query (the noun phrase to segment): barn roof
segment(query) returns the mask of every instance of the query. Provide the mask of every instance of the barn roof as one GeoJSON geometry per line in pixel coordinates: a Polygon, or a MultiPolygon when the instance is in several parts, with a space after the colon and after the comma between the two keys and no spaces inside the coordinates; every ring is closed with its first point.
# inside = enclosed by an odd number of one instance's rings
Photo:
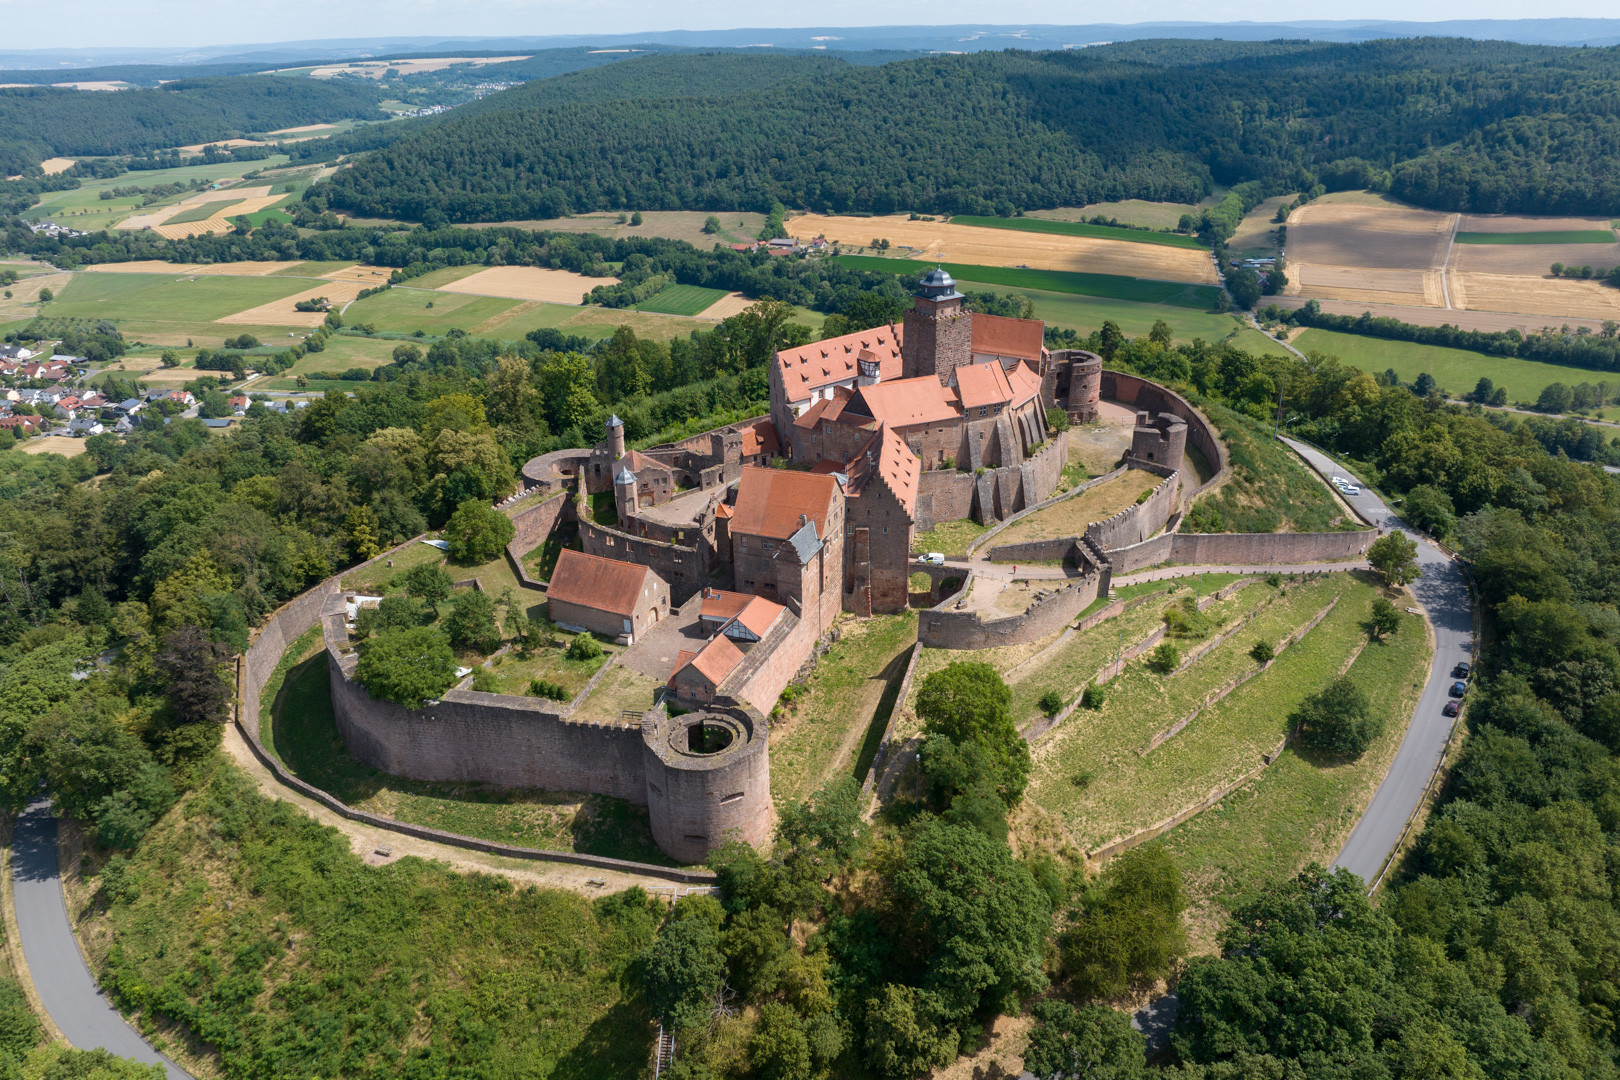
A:
{"type": "Polygon", "coordinates": [[[547,591],[548,600],[557,600],[630,618],[638,609],[642,592],[649,576],[658,577],[649,567],[601,557],[566,548],[560,554],[547,591]]]}

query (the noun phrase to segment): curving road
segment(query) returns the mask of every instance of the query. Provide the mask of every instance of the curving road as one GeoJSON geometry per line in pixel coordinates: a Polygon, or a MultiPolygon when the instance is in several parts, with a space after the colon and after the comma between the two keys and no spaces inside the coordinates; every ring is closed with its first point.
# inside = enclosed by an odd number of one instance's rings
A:
{"type": "Polygon", "coordinates": [[[39,798],[16,820],[12,844],[12,889],[20,941],[29,972],[46,1012],[73,1046],[82,1049],[103,1048],[119,1056],[163,1065],[170,1080],[192,1080],[191,1076],[155,1050],[133,1030],[100,991],[81,954],[67,914],[58,868],[57,824],[48,799],[39,798]]]}
{"type": "MultiPolygon", "coordinates": [[[[1451,673],[1458,663],[1472,660],[1472,610],[1467,580],[1460,566],[1425,537],[1404,527],[1398,516],[1368,487],[1359,495],[1345,498],[1364,519],[1384,531],[1400,528],[1418,542],[1418,559],[1423,575],[1411,588],[1434,629],[1435,652],[1430,675],[1410,724],[1386,776],[1331,867],[1349,869],[1373,886],[1400,842],[1407,825],[1421,801],[1450,736],[1454,721],[1441,714],[1454,679],[1451,673]]],[[[1355,480],[1354,474],[1311,447],[1284,437],[1283,441],[1326,478],[1337,475],[1355,480]]]]}

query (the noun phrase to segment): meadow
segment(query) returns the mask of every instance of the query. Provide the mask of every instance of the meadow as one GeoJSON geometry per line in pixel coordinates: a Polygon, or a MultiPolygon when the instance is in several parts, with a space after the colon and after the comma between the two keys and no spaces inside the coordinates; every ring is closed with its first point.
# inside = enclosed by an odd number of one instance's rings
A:
{"type": "Polygon", "coordinates": [[[1615,244],[1614,230],[1589,229],[1585,230],[1558,230],[1511,232],[1456,232],[1454,242],[1462,244],[1511,245],[1568,244],[1615,244]]]}
{"type": "Polygon", "coordinates": [[[192,338],[198,347],[217,345],[215,335],[221,340],[249,331],[266,340],[286,334],[286,327],[215,325],[220,318],[302,292],[310,287],[310,282],[294,278],[206,276],[184,279],[176,275],[78,273],[60,292],[48,308],[49,316],[115,320],[127,340],[177,346],[192,338]]]}
{"type": "MultiPolygon", "coordinates": [[[[1218,306],[1218,287],[1104,274],[976,265],[942,262],[943,268],[960,281],[1006,286],[1022,291],[1028,289],[1082,295],[1208,311],[1218,306]]],[[[837,260],[855,269],[909,276],[918,274],[920,264],[914,261],[855,255],[837,255],[837,260]]]]}
{"type": "Polygon", "coordinates": [[[1193,236],[1046,218],[1025,217],[1009,218],[956,215],[951,218],[951,223],[984,227],[1085,237],[1203,250],[1208,247],[1193,236]]]}
{"type": "Polygon", "coordinates": [[[52,220],[77,229],[90,231],[112,227],[116,222],[134,211],[150,212],[153,208],[178,202],[195,194],[191,191],[181,192],[146,207],[141,207],[142,195],[120,196],[105,201],[100,198],[101,191],[122,187],[136,186],[148,188],[171,183],[190,184],[198,180],[209,182],[240,178],[249,171],[274,169],[290,160],[280,154],[261,161],[216,163],[161,170],[130,172],[114,178],[84,180],[79,188],[41,194],[39,203],[23,212],[24,219],[31,221],[52,220]]]}
{"type": "Polygon", "coordinates": [[[652,297],[636,306],[638,311],[683,316],[697,316],[729,293],[725,290],[691,285],[674,284],[667,287],[652,297]]]}
{"type": "Polygon", "coordinates": [[[1093,203],[1082,207],[1061,207],[1048,210],[1032,210],[1026,212],[1026,217],[1040,219],[1083,222],[1100,215],[1150,229],[1176,228],[1182,215],[1190,214],[1196,218],[1204,207],[1215,206],[1226,193],[1224,186],[1216,185],[1212,194],[1198,203],[1169,203],[1135,199],[1093,203]]]}

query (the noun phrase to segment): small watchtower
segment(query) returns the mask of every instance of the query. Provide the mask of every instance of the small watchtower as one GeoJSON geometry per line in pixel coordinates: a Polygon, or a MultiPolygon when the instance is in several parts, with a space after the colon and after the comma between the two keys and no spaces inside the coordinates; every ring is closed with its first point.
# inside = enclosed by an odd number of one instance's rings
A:
{"type": "Polygon", "coordinates": [[[1175,470],[1183,469],[1187,430],[1185,421],[1170,413],[1155,414],[1140,410],[1137,415],[1128,460],[1153,463],[1175,470]]]}

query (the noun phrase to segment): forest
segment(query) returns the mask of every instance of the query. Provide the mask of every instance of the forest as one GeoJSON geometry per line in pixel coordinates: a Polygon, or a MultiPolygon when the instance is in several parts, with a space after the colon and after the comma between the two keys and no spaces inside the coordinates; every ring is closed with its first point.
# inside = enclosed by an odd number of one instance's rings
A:
{"type": "MultiPolygon", "coordinates": [[[[468,336],[399,349],[380,377],[287,416],[254,405],[236,433],[213,439],[198,422],[144,423],[127,440],[95,436],[77,459],[0,452],[0,798],[14,808],[47,776],[62,808],[86,823],[99,850],[98,901],[122,935],[100,974],[116,1001],[177,1022],[223,1050],[222,1075],[476,1076],[497,1052],[515,1073],[560,1061],[561,1075],[609,1075],[608,1057],[640,1067],[638,1037],[583,1036],[593,1007],[618,1031],[644,1031],[650,1014],[679,1031],[678,1077],[912,1077],[980,1047],[998,1014],[1033,1016],[1028,1068],[1043,1080],[1080,1075],[1222,1080],[1244,1077],[1569,1079],[1616,1076],[1620,946],[1613,839],[1620,831],[1620,480],[1570,458],[1620,452],[1599,428],[1449,404],[1325,358],[1257,356],[1228,345],[1170,345],[1168,332],[1128,341],[1112,327],[1079,342],[1190,397],[1268,419],[1280,385],[1291,430],[1339,453],[1470,560],[1490,625],[1461,756],[1427,826],[1376,906],[1355,879],[1314,869],[1230,899],[1218,954],[1187,958],[1176,869],[1152,844],[1113,861],[1097,879],[1039,845],[1008,846],[1030,763],[994,669],[968,663],[929,676],[919,691],[925,785],[866,825],[849,779],[780,810],[776,845],[715,855],[726,896],[684,900],[672,913],[633,891],[589,904],[406,863],[395,873],[364,868],[335,834],[253,791],[216,753],[230,692],[224,662],[270,609],[326,575],[506,492],[525,455],[578,441],[612,407],[645,439],[672,423],[697,432],[762,396],[772,344],[815,337],[767,302],[695,338],[655,344],[624,330],[595,347],[545,330],[512,347],[468,336]],[[166,928],[169,874],[211,872],[240,884],[245,934],[214,918],[218,947],[166,928]],[[1162,976],[1175,976],[1182,1006],[1166,1057],[1150,1063],[1116,1003],[1162,976]],[[516,995],[443,984],[441,973],[463,949],[534,956],[516,995]],[[384,932],[363,925],[369,897],[408,921],[384,932]],[[419,936],[400,929],[426,911],[455,912],[419,936]],[[80,660],[117,641],[117,659],[74,676],[80,660]],[[242,862],[175,869],[234,847],[242,862]],[[381,1034],[425,1030],[419,1050],[381,1034]],[[385,940],[399,960],[374,979],[385,940]],[[540,938],[520,928],[544,912],[540,938]]],[[[885,315],[888,299],[863,292],[834,329],[885,315]]]]}
{"type": "MultiPolygon", "coordinates": [[[[1620,203],[1614,49],[1567,49],[1445,39],[1416,39],[1355,44],[1158,41],[1049,53],[1005,52],[899,60],[878,66],[855,66],[833,57],[762,57],[730,54],[654,56],[538,81],[489,98],[361,158],[309,194],[348,212],[430,221],[498,221],[602,209],[759,209],[778,203],[828,212],[886,213],[901,210],[990,214],[1129,198],[1197,202],[1217,184],[1259,181],[1269,192],[1374,187],[1421,206],[1454,211],[1610,214],[1620,203]]],[[[312,160],[362,148],[340,140],[300,147],[312,160]]]]}
{"type": "Polygon", "coordinates": [[[54,156],[97,155],[140,155],[156,150],[347,118],[384,118],[376,107],[382,97],[377,88],[361,80],[328,81],[244,75],[235,77],[191,78],[165,83],[162,87],[111,92],[42,87],[0,89],[0,175],[36,173],[39,162],[54,156]]]}

